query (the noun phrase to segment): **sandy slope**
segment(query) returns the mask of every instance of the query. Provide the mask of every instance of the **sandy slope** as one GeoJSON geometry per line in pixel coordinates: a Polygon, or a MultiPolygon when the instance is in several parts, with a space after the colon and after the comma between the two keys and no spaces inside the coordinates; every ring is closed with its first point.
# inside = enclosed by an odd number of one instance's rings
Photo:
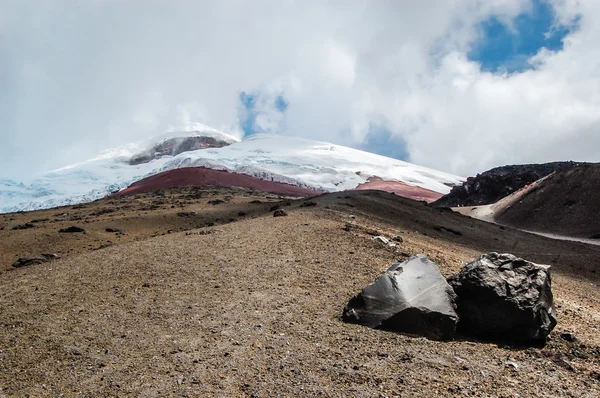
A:
{"type": "MultiPolygon", "coordinates": [[[[600,304],[594,259],[598,249],[575,243],[553,241],[438,210],[388,194],[368,192],[334,194],[314,199],[316,207],[298,207],[304,202],[280,203],[290,216],[273,218],[269,209],[273,203],[251,204],[250,200],[274,201],[278,198],[241,191],[213,190],[210,199],[231,197],[228,203],[209,205],[206,196],[192,200],[187,189],[164,195],[164,204],[153,210],[88,217],[89,236],[107,222],[124,223],[137,238],[100,250],[89,251],[76,240],[70,241],[76,251],[50,263],[0,273],[0,395],[13,396],[224,396],[421,396],[599,396],[600,342],[597,329],[600,304]],[[346,301],[396,260],[413,253],[424,253],[440,263],[443,274],[450,275],[482,250],[509,246],[531,257],[558,258],[553,280],[559,323],[546,348],[515,349],[470,341],[434,342],[342,323],[338,318],[346,301]],[[220,219],[241,209],[249,211],[235,221],[196,229],[190,218],[220,219]],[[392,250],[373,241],[369,232],[403,236],[405,242],[392,250]],[[582,343],[569,343],[558,337],[562,331],[573,331],[582,343]],[[183,210],[198,213],[184,217],[173,214],[183,210]],[[179,222],[180,232],[166,233],[179,222]],[[356,224],[349,232],[343,229],[347,222],[356,224]],[[165,235],[149,237],[148,231],[165,235]],[[171,210],[171,200],[179,205],[171,210]]],[[[155,199],[148,195],[77,209],[83,214],[101,206],[143,205],[155,199]]],[[[38,227],[53,236],[54,224],[38,227]]],[[[16,214],[13,221],[36,214],[16,214]]]]}

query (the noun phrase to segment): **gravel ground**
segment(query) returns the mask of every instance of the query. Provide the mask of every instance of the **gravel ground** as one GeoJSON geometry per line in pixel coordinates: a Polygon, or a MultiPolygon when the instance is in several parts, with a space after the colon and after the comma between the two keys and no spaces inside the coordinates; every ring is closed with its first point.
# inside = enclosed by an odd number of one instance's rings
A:
{"type": "MultiPolygon", "coordinates": [[[[600,397],[600,356],[598,283],[590,269],[575,274],[572,267],[554,267],[553,284],[559,322],[546,347],[507,347],[472,341],[435,342],[343,323],[338,319],[347,300],[394,262],[415,253],[424,253],[437,262],[447,277],[481,253],[481,245],[454,234],[446,239],[409,227],[399,219],[382,220],[384,207],[336,206],[317,200],[318,206],[281,205],[290,216],[274,218],[269,210],[273,203],[251,204],[250,200],[274,201],[278,199],[244,191],[228,192],[221,190],[207,195],[222,197],[226,203],[210,206],[204,197],[169,208],[178,195],[168,196],[161,208],[146,212],[117,212],[89,219],[87,236],[53,237],[58,224],[41,225],[36,232],[4,230],[5,236],[21,233],[22,245],[34,254],[37,243],[30,241],[46,234],[73,248],[57,261],[0,272],[0,396],[98,397],[105,396],[175,397],[236,396],[428,397],[461,396],[502,397],[600,397]],[[106,222],[128,226],[128,235],[101,250],[89,249],[106,222]],[[210,223],[208,213],[215,219],[225,220],[225,214],[245,212],[236,220],[199,227],[186,216],[175,215],[183,209],[196,211],[203,223],[210,223]],[[401,235],[405,241],[396,248],[389,248],[372,240],[372,231],[388,236],[401,235]],[[560,334],[570,331],[578,340],[568,342],[560,334]],[[344,229],[346,223],[355,223],[349,232],[344,229]]],[[[101,207],[147,204],[152,195],[110,203],[95,203],[77,211],[88,214],[101,207]]],[[[37,213],[10,215],[18,222],[37,213]]],[[[13,242],[0,248],[19,248],[13,242]]]]}

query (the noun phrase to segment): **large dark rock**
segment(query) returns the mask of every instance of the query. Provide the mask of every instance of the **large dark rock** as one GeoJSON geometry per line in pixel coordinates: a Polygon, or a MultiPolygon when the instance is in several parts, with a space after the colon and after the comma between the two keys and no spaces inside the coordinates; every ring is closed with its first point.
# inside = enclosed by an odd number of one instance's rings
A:
{"type": "Polygon", "coordinates": [[[489,253],[466,265],[460,272],[448,280],[458,297],[458,312],[460,316],[459,331],[467,335],[488,340],[505,341],[522,341],[545,340],[556,324],[556,317],[551,289],[550,266],[536,264],[508,254],[489,253]]]}
{"type": "Polygon", "coordinates": [[[448,340],[454,338],[458,317],[455,311],[455,294],[439,271],[437,265],[423,255],[414,255],[404,262],[395,264],[390,268],[372,284],[368,286],[350,300],[344,309],[342,320],[348,322],[361,324],[374,328],[378,328],[406,334],[423,336],[437,340],[448,340]]]}

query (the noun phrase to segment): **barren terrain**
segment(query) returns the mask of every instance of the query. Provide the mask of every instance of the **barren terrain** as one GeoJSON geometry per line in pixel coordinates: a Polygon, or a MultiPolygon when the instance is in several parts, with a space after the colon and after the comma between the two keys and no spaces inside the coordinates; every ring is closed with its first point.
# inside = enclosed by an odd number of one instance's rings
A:
{"type": "Polygon", "coordinates": [[[600,396],[600,299],[597,272],[600,247],[554,240],[487,223],[390,194],[373,191],[344,192],[297,200],[242,189],[189,187],[116,198],[79,206],[0,216],[0,392],[0,396],[55,396],[76,397],[127,396],[155,397],[174,396],[246,396],[419,397],[452,396],[513,397],[600,396]],[[475,341],[436,342],[344,323],[339,320],[345,302],[395,261],[422,252],[438,263],[443,274],[449,277],[467,262],[488,251],[503,251],[553,266],[553,289],[559,322],[545,347],[514,347],[475,341]],[[16,269],[10,266],[17,258],[55,252],[61,259],[16,269]],[[393,249],[371,239],[377,234],[402,237],[403,242],[393,249]],[[59,228],[82,226],[86,233],[58,233],[59,228]],[[276,205],[288,212],[288,217],[272,217],[276,205]],[[33,228],[11,229],[29,223],[33,228]]]}

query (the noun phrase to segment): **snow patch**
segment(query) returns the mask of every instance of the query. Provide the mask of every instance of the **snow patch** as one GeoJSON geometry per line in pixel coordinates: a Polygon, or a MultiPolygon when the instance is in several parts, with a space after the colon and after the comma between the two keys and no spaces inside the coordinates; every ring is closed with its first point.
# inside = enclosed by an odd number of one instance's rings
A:
{"type": "Polygon", "coordinates": [[[365,182],[372,176],[378,176],[386,180],[400,182],[444,194],[449,193],[451,185],[462,184],[463,178],[394,159],[338,145],[299,138],[266,134],[257,134],[240,141],[236,138],[205,126],[194,125],[190,131],[172,131],[145,141],[105,151],[90,160],[45,173],[33,181],[23,182],[0,180],[0,212],[8,212],[33,210],[92,201],[124,188],[139,180],[164,171],[185,167],[204,167],[249,175],[266,180],[296,185],[305,188],[323,191],[336,191],[352,189],[365,182]],[[207,136],[232,143],[228,146],[185,152],[175,156],[166,156],[143,164],[129,165],[128,161],[134,155],[170,138],[191,136],[207,136]]]}

